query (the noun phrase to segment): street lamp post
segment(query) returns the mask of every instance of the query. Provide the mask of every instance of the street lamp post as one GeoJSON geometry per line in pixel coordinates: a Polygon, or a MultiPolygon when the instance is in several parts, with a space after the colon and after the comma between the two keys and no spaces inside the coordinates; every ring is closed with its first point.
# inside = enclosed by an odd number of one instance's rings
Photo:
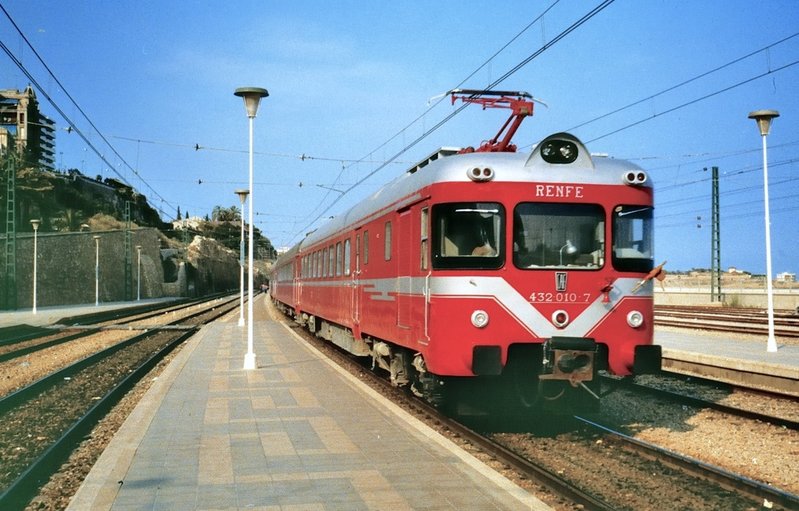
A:
{"type": "Polygon", "coordinates": [[[99,245],[100,235],[94,235],[93,238],[95,241],[95,302],[95,306],[99,306],[99,245]]]}
{"type": "Polygon", "coordinates": [[[774,330],[773,292],[772,281],[771,246],[769,194],[767,158],[767,145],[766,138],[769,133],[772,120],[780,115],[776,110],[758,110],[749,113],[748,117],[756,121],[762,140],[763,168],[764,192],[765,216],[765,230],[766,252],[768,328],[767,352],[777,352],[777,347],[774,330]]]}
{"type": "Polygon", "coordinates": [[[238,324],[240,327],[245,325],[244,314],[244,252],[245,248],[244,229],[244,205],[250,190],[240,189],[234,192],[239,196],[241,205],[241,226],[240,249],[240,315],[238,324]]]}
{"type": "Polygon", "coordinates": [[[32,313],[37,315],[37,268],[38,246],[38,228],[41,220],[35,219],[30,220],[30,221],[34,231],[34,239],[33,262],[33,284],[32,307],[32,313]]]}
{"type": "Polygon", "coordinates": [[[247,328],[248,350],[245,356],[244,365],[245,370],[256,369],[256,358],[253,349],[253,287],[254,283],[253,232],[253,202],[254,198],[253,189],[253,121],[256,116],[261,98],[268,97],[267,89],[253,87],[236,88],[234,94],[243,98],[249,122],[249,185],[250,197],[248,211],[249,230],[248,235],[248,262],[249,266],[248,279],[248,307],[247,328]]]}
{"type": "Polygon", "coordinates": [[[141,252],[142,248],[141,244],[136,246],[137,254],[137,301],[141,301],[141,252]]]}

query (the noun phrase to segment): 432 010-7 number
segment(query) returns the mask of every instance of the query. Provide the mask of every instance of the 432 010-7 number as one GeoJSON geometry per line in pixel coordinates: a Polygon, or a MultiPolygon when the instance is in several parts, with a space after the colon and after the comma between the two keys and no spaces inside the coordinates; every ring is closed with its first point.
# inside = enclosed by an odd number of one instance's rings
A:
{"type": "Polygon", "coordinates": [[[532,303],[587,303],[590,299],[590,293],[560,292],[535,292],[530,295],[529,300],[532,303]]]}

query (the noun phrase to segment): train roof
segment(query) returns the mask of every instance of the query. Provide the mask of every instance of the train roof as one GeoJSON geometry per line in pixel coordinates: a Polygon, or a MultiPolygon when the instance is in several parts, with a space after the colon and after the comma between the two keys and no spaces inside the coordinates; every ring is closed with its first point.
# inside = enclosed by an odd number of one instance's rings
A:
{"type": "MultiPolygon", "coordinates": [[[[420,190],[433,184],[445,182],[470,182],[469,172],[473,169],[491,169],[494,182],[565,183],[622,185],[624,173],[641,171],[640,167],[627,161],[603,157],[592,157],[583,144],[574,136],[566,133],[559,133],[550,136],[535,145],[530,153],[504,152],[480,152],[460,153],[458,148],[442,148],[427,157],[341,215],[335,217],[316,230],[309,233],[300,245],[315,244],[339,232],[342,228],[367,222],[375,215],[389,209],[398,209],[422,199],[420,190]],[[559,152],[554,161],[546,161],[545,150],[548,145],[566,144],[577,153],[570,153],[566,160],[574,156],[570,161],[558,161],[559,152]]],[[[650,186],[649,181],[639,186],[650,186]]]]}

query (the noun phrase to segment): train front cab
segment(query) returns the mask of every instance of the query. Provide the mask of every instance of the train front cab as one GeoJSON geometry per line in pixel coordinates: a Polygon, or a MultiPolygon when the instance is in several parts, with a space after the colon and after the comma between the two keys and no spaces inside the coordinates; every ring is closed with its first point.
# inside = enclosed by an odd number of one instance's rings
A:
{"type": "MultiPolygon", "coordinates": [[[[460,402],[467,398],[491,403],[503,409],[530,408],[553,405],[557,408],[584,409],[598,405],[600,390],[596,374],[601,369],[620,375],[658,371],[660,367],[660,347],[652,345],[652,287],[646,279],[653,266],[651,196],[638,190],[614,194],[629,204],[607,204],[608,187],[585,188],[585,203],[546,201],[532,201],[520,194],[517,201],[491,202],[454,202],[433,204],[431,217],[433,274],[430,301],[432,338],[427,355],[431,373],[468,376],[442,379],[452,387],[447,401],[460,402]]],[[[496,196],[514,197],[511,191],[496,196]]]]}

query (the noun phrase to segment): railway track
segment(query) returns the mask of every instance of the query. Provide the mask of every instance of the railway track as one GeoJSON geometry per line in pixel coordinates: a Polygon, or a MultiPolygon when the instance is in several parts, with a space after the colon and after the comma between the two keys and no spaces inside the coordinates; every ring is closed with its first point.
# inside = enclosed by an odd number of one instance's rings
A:
{"type": "MultiPolygon", "coordinates": [[[[654,321],[656,326],[664,326],[746,334],[763,335],[768,333],[767,312],[762,309],[723,307],[691,306],[671,306],[661,305],[655,307],[654,321]]],[[[789,338],[799,338],[799,315],[796,311],[778,310],[774,314],[775,336],[789,338]]]]}
{"type": "MultiPolygon", "coordinates": [[[[202,299],[180,299],[175,301],[151,303],[96,312],[73,316],[66,316],[54,322],[55,328],[73,325],[88,325],[95,324],[128,318],[135,316],[147,317],[151,313],[176,307],[180,307],[190,303],[198,303],[215,297],[209,296],[202,299]]],[[[54,326],[35,326],[23,324],[0,328],[0,346],[12,345],[22,341],[34,339],[52,334],[54,326]]]]}
{"type": "Polygon", "coordinates": [[[607,429],[599,430],[593,425],[572,426],[566,429],[592,429],[578,438],[539,438],[528,433],[483,434],[459,422],[442,415],[437,410],[397,389],[365,367],[361,366],[332,345],[298,329],[308,341],[340,364],[348,367],[362,379],[368,377],[369,383],[435,428],[471,451],[477,450],[512,471],[510,477],[529,487],[530,482],[534,483],[536,492],[540,493],[543,486],[550,495],[550,500],[571,503],[558,509],[618,510],[636,508],[624,503],[624,495],[616,485],[627,485],[654,498],[652,508],[669,508],[675,503],[669,499],[675,488],[687,488],[685,509],[694,508],[697,502],[702,502],[706,509],[756,509],[765,501],[776,504],[775,509],[792,509],[799,505],[799,497],[670,451],[607,429]],[[574,474],[569,470],[580,462],[588,462],[585,472],[605,480],[611,487],[585,483],[588,476],[574,474]],[[569,449],[564,449],[564,444],[572,444],[580,453],[578,462],[568,456],[569,449]],[[618,451],[622,461],[608,464],[608,450],[618,451]],[[661,477],[662,467],[668,467],[668,473],[661,477]]]}
{"type": "MultiPolygon", "coordinates": [[[[764,360],[759,363],[742,366],[730,363],[726,354],[716,351],[700,352],[663,349],[662,367],[664,371],[693,377],[709,379],[741,387],[769,392],[777,392],[794,398],[799,397],[796,372],[790,367],[764,360]]],[[[760,309],[698,306],[656,306],[655,311],[655,326],[708,331],[738,335],[746,334],[765,339],[768,332],[766,311],[760,309]]],[[[779,344],[796,345],[799,339],[799,314],[789,310],[775,311],[775,331],[779,344]]]]}
{"type": "MultiPolygon", "coordinates": [[[[384,395],[450,438],[456,438],[461,445],[476,446],[479,451],[487,454],[503,465],[510,468],[517,474],[546,488],[558,497],[567,499],[581,509],[600,511],[611,511],[615,509],[602,500],[541,465],[520,455],[463,424],[444,415],[433,407],[392,385],[388,380],[360,364],[346,352],[330,343],[315,337],[303,329],[296,328],[295,331],[320,351],[340,365],[354,374],[384,395]]],[[[281,321],[292,322],[280,315],[281,321]]]]}
{"type": "Polygon", "coordinates": [[[204,303],[217,299],[223,295],[213,295],[202,299],[180,300],[174,302],[150,304],[142,306],[119,309],[62,318],[52,325],[43,327],[26,325],[17,325],[0,329],[0,363],[30,355],[39,351],[87,336],[104,329],[117,329],[122,328],[133,330],[148,328],[143,322],[153,318],[161,319],[168,314],[186,310],[192,306],[200,306],[204,303]]]}
{"type": "Polygon", "coordinates": [[[29,501],[98,422],[130,388],[134,386],[148,371],[205,323],[214,320],[239,306],[237,298],[205,304],[206,306],[172,322],[175,328],[150,328],[131,336],[127,339],[57,371],[3,398],[0,402],[0,445],[3,468],[0,474],[0,510],[24,509],[29,501]]]}
{"type": "MultiPolygon", "coordinates": [[[[650,380],[656,378],[662,381],[652,384],[642,384],[635,380],[627,378],[623,379],[607,376],[602,377],[603,385],[607,385],[612,388],[622,388],[645,394],[679,404],[702,409],[712,409],[728,415],[750,420],[754,420],[795,431],[799,431],[799,421],[795,418],[787,417],[726,404],[712,398],[699,397],[689,395],[683,391],[669,389],[670,383],[662,379],[674,380],[678,385],[695,387],[699,386],[710,389],[711,394],[714,389],[726,394],[732,390],[719,390],[719,383],[708,380],[693,381],[688,383],[678,375],[668,375],[670,376],[646,377],[650,380]]],[[[796,400],[785,397],[775,393],[772,397],[776,400],[780,400],[790,403],[786,406],[796,406],[796,400]]],[[[770,397],[767,393],[763,393],[766,400],[770,397]]],[[[703,389],[698,389],[701,394],[703,389]]]]}
{"type": "Polygon", "coordinates": [[[799,509],[799,496],[788,493],[773,487],[700,461],[634,438],[608,427],[581,417],[575,417],[582,425],[590,429],[608,437],[624,447],[665,465],[692,475],[699,480],[713,482],[725,489],[748,497],[755,503],[770,503],[767,507],[772,508],[776,505],[778,509],[799,509]]]}

